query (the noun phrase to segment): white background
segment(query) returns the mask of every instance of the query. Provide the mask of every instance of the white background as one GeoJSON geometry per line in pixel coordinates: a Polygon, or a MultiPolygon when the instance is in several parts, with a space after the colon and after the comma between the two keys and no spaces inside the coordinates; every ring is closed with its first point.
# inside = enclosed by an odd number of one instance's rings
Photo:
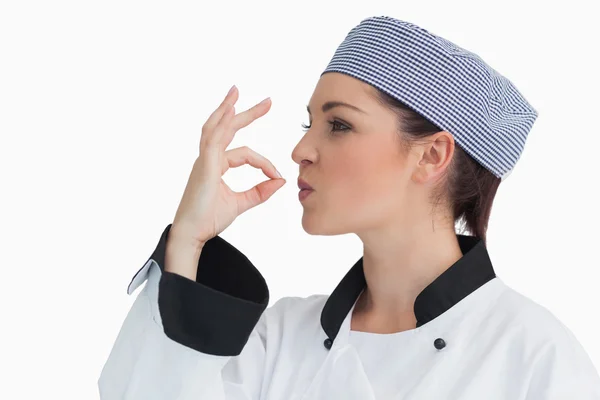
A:
{"type": "MultiPolygon", "coordinates": [[[[239,89],[238,113],[270,95],[273,103],[270,113],[238,132],[230,148],[247,145],[270,159],[288,181],[268,202],[241,215],[222,235],[247,255],[264,275],[271,289],[271,304],[281,297],[329,293],[363,252],[356,236],[311,236],[303,232],[296,183],[299,167],[291,160],[291,151],[302,135],[301,123],[309,123],[306,107],[321,72],[348,31],[365,17],[386,14],[419,25],[474,52],[515,83],[540,114],[515,171],[499,188],[490,221],[488,248],[497,274],[514,288],[548,308],[574,332],[594,362],[600,368],[599,273],[598,114],[598,30],[592,1],[571,1],[561,10],[543,1],[413,1],[409,2],[371,1],[276,2],[38,1],[3,1],[0,6],[1,255],[0,302],[0,399],[98,399],[96,381],[136,293],[128,298],[125,290],[132,276],[150,256],[164,228],[171,222],[198,150],[200,127],[234,83],[239,89]]],[[[233,190],[246,190],[267,177],[259,171],[245,165],[224,175],[233,190]]]]}

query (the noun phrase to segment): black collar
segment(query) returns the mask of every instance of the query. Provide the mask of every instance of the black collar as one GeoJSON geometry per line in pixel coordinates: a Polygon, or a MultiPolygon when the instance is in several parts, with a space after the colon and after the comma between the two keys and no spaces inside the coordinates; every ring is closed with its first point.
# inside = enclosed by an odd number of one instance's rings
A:
{"type": "MultiPolygon", "coordinates": [[[[414,309],[418,327],[432,320],[440,315],[487,282],[496,277],[493,267],[483,240],[479,237],[456,234],[463,256],[440,275],[421,292],[415,300],[414,309]]],[[[344,320],[366,284],[363,268],[363,257],[361,257],[344,277],[328,298],[321,314],[321,324],[329,339],[334,340],[344,320]]]]}

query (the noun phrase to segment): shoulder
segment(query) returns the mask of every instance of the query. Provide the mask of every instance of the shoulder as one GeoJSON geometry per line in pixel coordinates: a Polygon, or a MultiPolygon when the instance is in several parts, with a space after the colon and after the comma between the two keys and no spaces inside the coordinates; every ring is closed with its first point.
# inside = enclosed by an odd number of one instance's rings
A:
{"type": "Polygon", "coordinates": [[[520,292],[503,282],[504,289],[498,301],[493,307],[493,315],[499,318],[500,322],[506,326],[518,332],[520,336],[529,341],[539,343],[540,346],[545,345],[561,345],[572,346],[579,343],[571,330],[551,311],[545,306],[520,292]]]}
{"type": "Polygon", "coordinates": [[[527,399],[548,398],[563,398],[562,396],[574,396],[578,398],[593,399],[600,398],[600,379],[597,368],[571,329],[545,306],[510,287],[506,286],[499,303],[496,308],[507,324],[504,330],[505,336],[509,338],[513,355],[527,363],[529,367],[529,388],[527,399]]]}
{"type": "Polygon", "coordinates": [[[286,296],[277,300],[265,310],[265,314],[271,319],[277,320],[281,322],[285,320],[302,320],[315,318],[315,316],[319,318],[322,310],[329,296],[324,294],[314,294],[306,297],[294,296],[286,296]]]}
{"type": "Polygon", "coordinates": [[[264,311],[259,323],[264,331],[268,331],[270,336],[287,337],[292,337],[297,340],[301,337],[312,337],[321,333],[321,325],[320,320],[322,310],[329,296],[322,294],[314,294],[306,297],[292,296],[286,296],[277,300],[264,311]]]}
{"type": "Polygon", "coordinates": [[[596,368],[588,354],[570,328],[545,306],[535,301],[513,288],[505,284],[503,292],[489,314],[491,319],[497,319],[498,327],[503,334],[505,342],[510,343],[509,347],[516,357],[524,361],[530,366],[532,375],[532,384],[538,381],[542,384],[546,379],[554,380],[554,386],[563,385],[568,388],[577,383],[600,392],[600,379],[596,368]]]}

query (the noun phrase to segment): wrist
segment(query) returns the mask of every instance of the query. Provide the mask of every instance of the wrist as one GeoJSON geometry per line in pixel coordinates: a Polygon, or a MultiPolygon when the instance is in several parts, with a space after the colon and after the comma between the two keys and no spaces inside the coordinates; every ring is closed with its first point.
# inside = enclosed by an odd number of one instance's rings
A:
{"type": "Polygon", "coordinates": [[[201,255],[202,247],[195,244],[190,243],[190,241],[177,239],[178,240],[168,240],[165,252],[165,261],[164,270],[167,272],[175,273],[194,281],[196,280],[198,264],[201,255]]]}
{"type": "Polygon", "coordinates": [[[171,243],[175,246],[184,248],[186,247],[201,251],[205,243],[206,242],[196,239],[189,229],[185,229],[180,225],[173,223],[169,231],[167,244],[171,243]]]}

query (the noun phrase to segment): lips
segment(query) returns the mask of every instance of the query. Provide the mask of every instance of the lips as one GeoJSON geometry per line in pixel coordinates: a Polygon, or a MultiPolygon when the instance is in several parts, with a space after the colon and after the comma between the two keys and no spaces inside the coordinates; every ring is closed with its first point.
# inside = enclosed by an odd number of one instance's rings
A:
{"type": "Polygon", "coordinates": [[[306,181],[300,178],[298,180],[298,185],[299,189],[304,190],[314,190],[306,181]]]}

